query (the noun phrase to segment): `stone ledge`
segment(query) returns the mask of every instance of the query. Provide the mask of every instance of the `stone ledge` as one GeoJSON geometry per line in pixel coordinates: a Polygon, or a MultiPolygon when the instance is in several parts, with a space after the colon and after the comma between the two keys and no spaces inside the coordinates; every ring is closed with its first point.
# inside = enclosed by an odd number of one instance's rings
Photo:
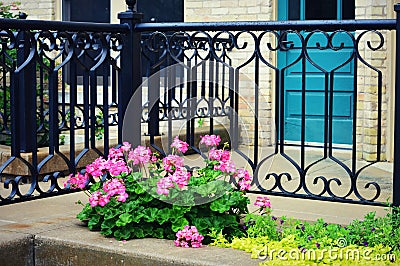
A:
{"type": "Polygon", "coordinates": [[[146,265],[163,265],[167,266],[184,265],[219,266],[224,265],[257,265],[260,261],[250,258],[250,254],[237,250],[206,246],[194,249],[181,248],[175,247],[172,240],[156,239],[135,239],[124,242],[102,236],[97,232],[91,232],[78,221],[49,231],[42,232],[36,235],[24,234],[0,230],[0,266],[20,266],[74,265],[81,266],[104,265],[133,265],[137,266],[146,265]]]}
{"type": "Polygon", "coordinates": [[[97,232],[90,232],[86,227],[78,226],[68,227],[68,230],[47,232],[35,238],[35,266],[48,265],[77,265],[81,266],[104,265],[205,265],[211,266],[230,265],[258,265],[259,261],[250,258],[250,254],[237,250],[206,246],[201,248],[193,249],[179,248],[174,246],[173,241],[160,239],[137,239],[124,242],[109,238],[105,238],[97,232]]]}
{"type": "Polygon", "coordinates": [[[33,236],[28,234],[24,234],[12,232],[2,231],[0,233],[0,265],[5,266],[34,265],[33,255],[34,253],[33,236]]]}

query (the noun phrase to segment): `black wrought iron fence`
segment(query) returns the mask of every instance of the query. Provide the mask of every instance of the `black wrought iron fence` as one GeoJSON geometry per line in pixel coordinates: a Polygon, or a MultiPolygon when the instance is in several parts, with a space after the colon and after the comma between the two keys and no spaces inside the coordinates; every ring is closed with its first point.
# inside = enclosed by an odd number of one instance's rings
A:
{"type": "MultiPolygon", "coordinates": [[[[400,146],[395,140],[396,133],[400,132],[399,94],[395,93],[394,110],[387,107],[390,87],[389,78],[395,79],[397,92],[399,84],[397,76],[390,78],[386,59],[376,62],[375,52],[387,53],[390,31],[396,30],[396,39],[400,41],[399,20],[297,21],[265,22],[166,23],[139,23],[141,15],[133,11],[133,1],[128,1],[128,11],[119,14],[121,25],[86,23],[0,20],[1,40],[2,97],[1,102],[2,132],[11,136],[11,152],[0,168],[2,187],[0,191],[1,204],[70,192],[62,187],[62,181],[65,176],[80,169],[87,161],[99,155],[106,155],[109,147],[127,140],[138,145],[146,134],[152,146],[161,152],[167,151],[155,141],[165,135],[170,142],[175,134],[183,134],[194,151],[200,153],[196,146],[196,134],[200,131],[213,134],[218,126],[226,130],[238,164],[243,164],[253,171],[255,181],[250,192],[293,197],[373,205],[385,205],[387,198],[396,205],[400,204],[399,158],[400,146]],[[389,179],[379,176],[372,179],[368,172],[385,159],[385,150],[391,140],[394,144],[394,170],[389,179]],[[42,132],[48,133],[48,142],[39,149],[37,137],[42,132]],[[394,136],[387,132],[389,119],[394,116],[394,136]],[[128,105],[135,111],[124,117],[129,101],[135,93],[134,102],[128,105]],[[104,132],[103,140],[95,140],[100,127],[104,132]],[[64,145],[60,145],[60,137],[65,135],[64,145]],[[114,142],[111,127],[116,126],[114,142]],[[140,123],[148,125],[142,129],[140,123]]],[[[396,69],[400,68],[400,47],[397,41],[396,54],[396,69]]],[[[396,12],[400,11],[400,5],[395,5],[396,12]]]]}

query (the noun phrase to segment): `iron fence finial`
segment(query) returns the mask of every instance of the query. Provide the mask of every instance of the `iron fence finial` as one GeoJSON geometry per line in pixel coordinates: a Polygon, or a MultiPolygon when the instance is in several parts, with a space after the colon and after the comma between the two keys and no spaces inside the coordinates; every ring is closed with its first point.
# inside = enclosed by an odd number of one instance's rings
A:
{"type": "Polygon", "coordinates": [[[137,1],[135,0],[125,0],[126,3],[128,7],[128,10],[126,11],[132,12],[134,11],[134,7],[135,7],[137,1]]]}

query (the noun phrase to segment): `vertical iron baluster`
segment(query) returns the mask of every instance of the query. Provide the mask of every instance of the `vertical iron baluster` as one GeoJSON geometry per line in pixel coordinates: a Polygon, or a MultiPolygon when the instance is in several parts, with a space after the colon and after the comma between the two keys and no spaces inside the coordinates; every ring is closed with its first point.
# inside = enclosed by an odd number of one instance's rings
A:
{"type": "Polygon", "coordinates": [[[210,134],[213,134],[214,130],[214,121],[213,117],[214,105],[214,98],[215,100],[214,93],[214,68],[215,62],[213,57],[211,56],[210,60],[209,61],[209,83],[208,104],[209,112],[208,112],[210,119],[210,131],[209,129],[210,134]]]}
{"type": "Polygon", "coordinates": [[[396,136],[400,136],[400,4],[396,4],[394,8],[396,12],[396,69],[395,83],[394,112],[394,133],[393,137],[394,145],[394,157],[393,164],[394,162],[393,181],[393,206],[400,206],[400,141],[396,141],[396,136]]]}

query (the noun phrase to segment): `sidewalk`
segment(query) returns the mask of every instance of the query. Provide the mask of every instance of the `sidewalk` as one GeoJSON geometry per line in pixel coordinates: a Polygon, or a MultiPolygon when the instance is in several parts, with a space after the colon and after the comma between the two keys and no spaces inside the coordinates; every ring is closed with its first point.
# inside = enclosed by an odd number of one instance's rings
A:
{"type": "MultiPolygon", "coordinates": [[[[260,261],[250,258],[250,254],[237,250],[212,247],[205,247],[198,249],[187,249],[175,247],[172,241],[155,239],[130,240],[126,242],[104,237],[97,232],[90,232],[75,216],[81,210],[81,206],[73,203],[78,200],[87,201],[87,196],[80,192],[71,194],[9,205],[0,207],[0,266],[34,265],[136,265],[257,265],[260,261]]],[[[308,220],[314,220],[318,218],[324,218],[327,222],[346,223],[356,218],[362,218],[368,211],[376,211],[380,215],[384,215],[385,211],[380,207],[334,203],[277,197],[271,197],[274,215],[278,216],[283,215],[308,220]]],[[[250,194],[251,199],[256,196],[250,194]]]]}

